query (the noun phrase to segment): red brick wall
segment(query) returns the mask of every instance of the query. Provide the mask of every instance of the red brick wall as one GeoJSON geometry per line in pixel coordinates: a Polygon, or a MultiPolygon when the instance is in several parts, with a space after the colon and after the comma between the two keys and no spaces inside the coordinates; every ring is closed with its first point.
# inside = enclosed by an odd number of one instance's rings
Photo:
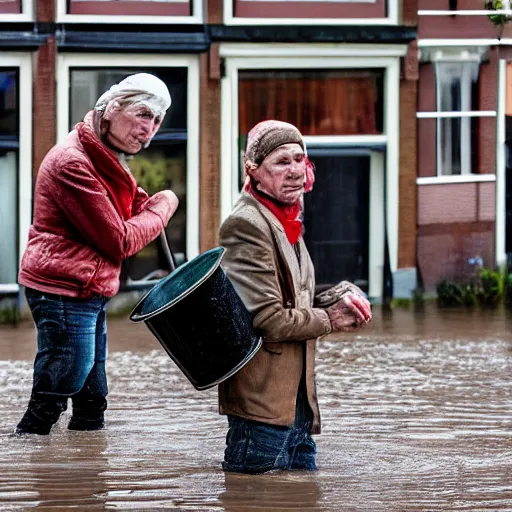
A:
{"type": "MultiPolygon", "coordinates": [[[[35,176],[43,159],[46,154],[56,142],[56,77],[55,73],[56,67],[56,42],[54,37],[50,37],[47,43],[41,46],[35,55],[36,62],[34,68],[33,95],[33,175],[35,176]]],[[[36,19],[40,22],[52,22],[55,18],[55,5],[53,0],[47,0],[43,2],[36,2],[36,19]]]]}
{"type": "MultiPolygon", "coordinates": [[[[202,252],[214,247],[218,244],[218,230],[220,223],[220,157],[221,137],[220,112],[221,108],[220,99],[221,60],[219,54],[219,44],[213,44],[208,54],[201,54],[200,59],[200,251],[202,252]]],[[[209,0],[206,6],[208,23],[222,24],[223,20],[222,0],[209,0]]]]}
{"type": "Polygon", "coordinates": [[[416,175],[417,160],[416,113],[417,80],[402,80],[400,86],[400,149],[399,172],[399,234],[398,267],[403,268],[416,267],[417,198],[416,175]]]}
{"type": "Polygon", "coordinates": [[[418,13],[417,15],[418,8],[418,4],[419,0],[402,0],[402,24],[409,26],[416,26],[418,21],[418,13]]]}
{"type": "MultiPolygon", "coordinates": [[[[479,154],[478,162],[479,166],[477,172],[482,173],[496,173],[496,118],[482,118],[478,120],[479,154]]],[[[498,66],[499,60],[497,48],[490,48],[488,53],[489,57],[489,62],[482,64],[480,70],[480,109],[494,111],[497,109],[498,75],[498,66]]]]}
{"type": "Polygon", "coordinates": [[[423,185],[418,187],[418,260],[426,291],[435,291],[436,285],[443,279],[463,281],[471,277],[474,268],[467,261],[470,257],[478,256],[482,257],[486,266],[493,267],[495,259],[495,182],[481,182],[477,183],[423,185]]]}
{"type": "Polygon", "coordinates": [[[218,230],[220,222],[220,150],[221,144],[220,131],[220,62],[218,58],[218,45],[213,45],[208,54],[202,54],[200,58],[200,187],[200,248],[201,252],[216,246],[218,242],[218,230]]]}

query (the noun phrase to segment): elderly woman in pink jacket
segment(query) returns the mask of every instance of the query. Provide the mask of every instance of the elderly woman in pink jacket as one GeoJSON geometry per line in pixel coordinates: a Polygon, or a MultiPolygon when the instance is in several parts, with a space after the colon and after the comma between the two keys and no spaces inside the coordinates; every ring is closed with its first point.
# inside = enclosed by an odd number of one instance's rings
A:
{"type": "Polygon", "coordinates": [[[160,126],[171,101],[167,87],[161,80],[151,74],[135,74],[111,87],[97,102],[95,107],[69,134],[65,140],[51,149],[42,162],[36,181],[33,223],[19,273],[19,283],[26,287],[26,297],[36,325],[38,348],[34,364],[33,385],[28,407],[15,432],[21,434],[48,434],[71,398],[73,410],[68,428],[74,430],[96,430],[104,427],[104,412],[107,406],[107,382],[105,370],[107,351],[106,301],[117,293],[122,261],[139,251],[159,235],[177,209],[178,199],[170,189],[150,196],[137,185],[125,162],[126,155],[134,155],[148,145],[160,126]]]}

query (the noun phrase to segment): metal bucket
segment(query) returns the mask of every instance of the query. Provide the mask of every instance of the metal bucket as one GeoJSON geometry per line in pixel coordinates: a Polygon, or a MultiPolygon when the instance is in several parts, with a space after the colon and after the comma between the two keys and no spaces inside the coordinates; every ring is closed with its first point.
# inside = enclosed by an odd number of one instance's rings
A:
{"type": "Polygon", "coordinates": [[[262,339],[253,332],[251,316],[220,265],[225,249],[220,247],[208,251],[181,266],[151,289],[137,304],[130,315],[130,319],[135,322],[144,321],[152,333],[159,341],[168,354],[196,389],[204,390],[219,384],[240,370],[255,354],[261,345],[262,339]]]}

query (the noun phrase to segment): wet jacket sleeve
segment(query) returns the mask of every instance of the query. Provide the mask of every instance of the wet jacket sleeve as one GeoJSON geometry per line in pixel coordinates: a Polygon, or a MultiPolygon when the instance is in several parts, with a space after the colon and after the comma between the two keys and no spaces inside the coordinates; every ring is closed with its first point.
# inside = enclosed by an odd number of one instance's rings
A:
{"type": "MultiPolygon", "coordinates": [[[[169,202],[166,197],[158,193],[139,205],[140,212],[126,221],[122,219],[109,199],[105,190],[92,174],[84,171],[82,162],[69,162],[60,168],[55,177],[57,187],[54,193],[54,198],[70,220],[91,246],[99,253],[117,263],[135,254],[157,237],[162,230],[167,224],[175,209],[169,202]]],[[[143,196],[139,191],[139,196],[142,200],[143,196]]]]}
{"type": "Polygon", "coordinates": [[[266,342],[279,342],[305,340],[319,337],[332,331],[330,321],[325,310],[314,308],[295,309],[284,307],[277,271],[273,245],[270,234],[265,233],[251,222],[240,218],[231,218],[224,223],[220,231],[220,244],[227,249],[221,264],[244,303],[253,316],[253,326],[262,332],[266,342]]]}

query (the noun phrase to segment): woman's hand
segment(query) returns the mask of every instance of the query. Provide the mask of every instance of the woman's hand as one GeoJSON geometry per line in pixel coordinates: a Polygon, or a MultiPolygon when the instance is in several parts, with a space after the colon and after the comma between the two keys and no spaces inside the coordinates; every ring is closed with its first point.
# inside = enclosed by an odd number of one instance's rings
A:
{"type": "Polygon", "coordinates": [[[346,293],[338,302],[326,309],[330,319],[333,331],[342,332],[352,332],[367,324],[372,319],[371,306],[369,302],[358,294],[354,293],[346,293]]]}

